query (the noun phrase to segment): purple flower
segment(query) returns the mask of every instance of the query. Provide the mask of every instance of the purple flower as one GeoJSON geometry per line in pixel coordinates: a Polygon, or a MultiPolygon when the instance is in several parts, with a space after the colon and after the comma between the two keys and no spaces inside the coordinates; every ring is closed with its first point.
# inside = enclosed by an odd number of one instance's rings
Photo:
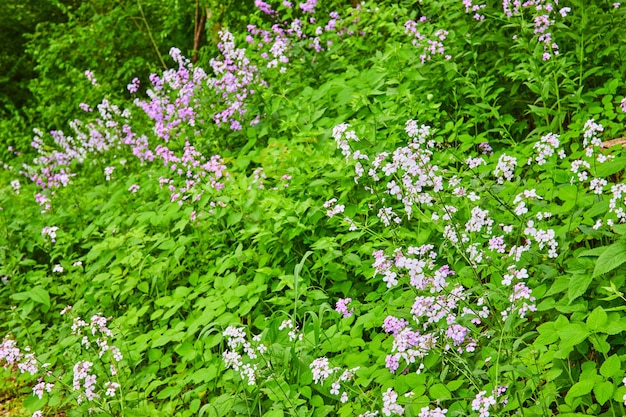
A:
{"type": "Polygon", "coordinates": [[[135,77],[130,84],[127,85],[127,88],[130,93],[136,93],[138,90],[140,85],[140,81],[139,79],[135,77]]]}
{"type": "Polygon", "coordinates": [[[306,2],[302,3],[299,4],[300,9],[304,11],[306,13],[315,13],[314,8],[315,8],[317,4],[317,0],[307,0],[306,2]]]}
{"type": "Polygon", "coordinates": [[[353,300],[350,298],[341,298],[337,301],[336,306],[336,311],[342,314],[344,319],[352,316],[354,309],[348,309],[348,304],[353,300]]]}
{"type": "Polygon", "coordinates": [[[383,330],[387,333],[391,333],[395,336],[401,331],[409,324],[406,320],[397,318],[393,316],[388,316],[384,321],[383,326],[383,330]]]}

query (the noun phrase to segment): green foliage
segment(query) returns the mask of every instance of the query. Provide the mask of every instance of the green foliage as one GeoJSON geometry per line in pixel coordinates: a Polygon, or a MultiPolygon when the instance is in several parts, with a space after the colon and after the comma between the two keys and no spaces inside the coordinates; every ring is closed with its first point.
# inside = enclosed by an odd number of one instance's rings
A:
{"type": "MultiPolygon", "coordinates": [[[[247,12],[252,3],[147,1],[114,3],[99,1],[55,4],[55,21],[39,23],[26,48],[35,61],[15,84],[22,87],[28,78],[36,105],[2,123],[10,148],[0,150],[0,264],[3,342],[0,359],[15,371],[17,392],[29,412],[117,416],[353,416],[375,412],[429,417],[445,407],[449,416],[493,414],[614,416],[624,414],[625,247],[623,150],[600,143],[624,136],[623,8],[572,1],[570,11],[553,10],[549,30],[558,49],[537,39],[534,8],[509,16],[497,4],[476,10],[486,18],[478,21],[458,0],[319,4],[313,25],[304,9],[272,1],[276,13],[247,12]],[[175,66],[166,53],[176,45],[185,57],[194,55],[194,19],[205,14],[207,39],[195,65],[171,53],[175,66]],[[76,366],[84,363],[95,378],[95,397],[87,400],[87,382],[74,389],[76,366]],[[227,106],[244,106],[239,129],[214,120],[227,106]],[[227,27],[246,62],[231,59],[218,33],[227,27]],[[286,38],[285,62],[270,64],[278,34],[286,38]],[[59,130],[50,135],[38,133],[30,150],[30,123],[59,130]],[[42,372],[19,372],[32,351],[42,372]],[[401,330],[410,330],[419,341],[402,347],[401,330]],[[38,396],[33,385],[54,380],[56,386],[38,396]],[[136,75],[142,83],[130,100],[127,85],[136,75]],[[440,40],[443,51],[426,49],[423,39],[440,40]],[[15,362],[6,352],[13,343],[22,350],[15,362]],[[237,67],[225,76],[216,61],[237,67]],[[240,74],[253,71],[255,83],[246,84],[240,74]],[[94,86],[83,73],[92,69],[98,81],[94,86]],[[336,11],[336,29],[324,29],[336,11]],[[248,23],[269,33],[246,32],[248,23]],[[300,36],[292,31],[297,18],[302,23],[300,36]],[[387,164],[405,154],[405,163],[387,164]],[[422,311],[420,301],[435,300],[422,311]],[[390,316],[401,329],[390,329],[390,316]]],[[[14,21],[44,20],[30,8],[7,2],[14,21]]],[[[30,100],[13,93],[3,101],[17,108],[30,100]]],[[[23,41],[0,57],[2,64],[24,47],[23,41]]]]}

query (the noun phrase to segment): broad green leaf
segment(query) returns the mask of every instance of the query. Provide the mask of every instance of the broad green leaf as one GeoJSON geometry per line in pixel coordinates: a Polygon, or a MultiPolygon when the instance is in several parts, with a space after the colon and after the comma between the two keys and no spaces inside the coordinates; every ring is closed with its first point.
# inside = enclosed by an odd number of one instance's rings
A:
{"type": "Polygon", "coordinates": [[[562,341],[560,345],[561,347],[568,346],[573,346],[577,345],[583,341],[588,337],[590,333],[588,329],[581,323],[571,323],[558,330],[558,334],[562,341]]]}
{"type": "Polygon", "coordinates": [[[596,399],[600,405],[604,405],[612,396],[614,391],[614,387],[612,383],[608,381],[604,381],[594,385],[593,390],[596,399]]]}
{"type": "Polygon", "coordinates": [[[607,378],[612,377],[621,373],[621,361],[618,355],[612,355],[606,359],[600,368],[600,374],[607,378]]]}
{"type": "Polygon", "coordinates": [[[183,387],[182,385],[172,385],[174,386],[169,386],[160,391],[156,398],[160,399],[173,398],[179,394],[183,387]]]}
{"type": "Polygon", "coordinates": [[[623,263],[626,262],[626,242],[618,241],[611,245],[599,256],[593,273],[593,277],[596,277],[611,271],[618,267],[623,263]]]}
{"type": "Polygon", "coordinates": [[[600,246],[602,247],[598,247],[582,251],[578,254],[578,257],[594,257],[602,255],[608,248],[608,246],[600,246]]]}
{"type": "Polygon", "coordinates": [[[271,410],[264,414],[262,414],[266,417],[282,417],[286,414],[285,413],[281,408],[276,408],[272,410],[271,410]]]}
{"type": "Polygon", "coordinates": [[[593,276],[586,274],[575,274],[571,276],[569,281],[568,296],[569,303],[570,303],[585,293],[590,284],[593,280],[593,276]]]}
{"type": "Polygon", "coordinates": [[[608,318],[607,314],[602,307],[598,307],[592,311],[587,318],[586,323],[588,328],[592,331],[598,332],[606,325],[608,318]]]}
{"type": "Polygon", "coordinates": [[[43,305],[50,308],[50,298],[48,292],[40,286],[32,287],[29,291],[14,294],[12,297],[15,300],[25,300],[29,298],[35,302],[43,305]]]}
{"type": "Polygon", "coordinates": [[[32,300],[36,302],[44,305],[47,307],[51,306],[50,305],[50,298],[48,292],[41,287],[34,287],[34,288],[30,290],[30,296],[32,300]]]}
{"type": "Polygon", "coordinates": [[[594,349],[601,353],[605,354],[610,351],[611,345],[607,341],[608,334],[599,333],[595,333],[591,335],[589,339],[593,345],[594,349]]]}
{"type": "Polygon", "coordinates": [[[445,385],[441,384],[435,384],[429,388],[429,394],[432,400],[447,400],[451,398],[451,394],[447,387],[445,385]]]}
{"type": "Polygon", "coordinates": [[[537,329],[540,335],[535,339],[534,344],[540,346],[551,344],[555,342],[559,339],[559,335],[557,331],[553,322],[548,322],[540,325],[537,329]]]}
{"type": "Polygon", "coordinates": [[[575,398],[580,397],[587,394],[591,392],[595,384],[594,380],[584,380],[576,383],[571,387],[567,394],[565,398],[565,402],[569,404],[575,398]]]}

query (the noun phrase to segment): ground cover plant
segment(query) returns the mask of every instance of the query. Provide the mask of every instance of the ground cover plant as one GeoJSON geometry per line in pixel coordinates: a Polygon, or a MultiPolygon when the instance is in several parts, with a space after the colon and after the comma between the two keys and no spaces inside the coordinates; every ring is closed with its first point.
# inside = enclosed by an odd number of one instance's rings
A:
{"type": "MultiPolygon", "coordinates": [[[[99,78],[113,69],[95,61],[75,79],[82,98],[76,110],[66,110],[78,97],[68,97],[61,113],[79,115],[47,131],[15,119],[3,135],[0,207],[0,263],[2,398],[13,398],[15,414],[33,416],[326,416],[616,416],[626,414],[624,271],[626,260],[626,187],[624,180],[626,38],[621,31],[626,15],[621,3],[429,1],[376,2],[256,1],[252,13],[216,8],[223,21],[207,27],[211,57],[194,57],[194,50],[174,45],[158,61],[167,67],[148,74],[129,74],[124,94],[99,78]],[[34,129],[26,147],[18,130],[34,129]]],[[[50,78],[34,82],[33,94],[44,94],[50,78]]],[[[178,39],[175,26],[160,39],[178,39]]],[[[56,91],[40,101],[60,100],[56,91]]],[[[54,120],[52,107],[41,120],[54,120]]]]}

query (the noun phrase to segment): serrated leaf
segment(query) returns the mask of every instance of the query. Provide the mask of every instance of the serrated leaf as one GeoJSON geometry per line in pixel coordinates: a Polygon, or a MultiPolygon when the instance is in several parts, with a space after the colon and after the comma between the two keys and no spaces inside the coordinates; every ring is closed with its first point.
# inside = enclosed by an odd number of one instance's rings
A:
{"type": "Polygon", "coordinates": [[[593,278],[609,272],[618,267],[626,261],[626,242],[618,241],[611,245],[599,256],[593,273],[593,278]]]}
{"type": "Polygon", "coordinates": [[[282,409],[278,408],[274,408],[276,409],[271,410],[264,414],[265,417],[282,417],[286,414],[285,413],[282,409]]]}
{"type": "Polygon", "coordinates": [[[434,400],[446,400],[451,398],[451,394],[447,387],[445,385],[441,384],[435,384],[429,388],[429,393],[430,397],[434,400]]]}
{"type": "Polygon", "coordinates": [[[563,292],[569,289],[571,277],[565,276],[556,278],[553,283],[549,289],[543,297],[546,297],[563,292]]]}
{"type": "Polygon", "coordinates": [[[621,361],[618,355],[612,355],[606,359],[600,368],[600,374],[607,378],[612,377],[622,372],[621,369],[621,361]]]}
{"type": "Polygon", "coordinates": [[[571,276],[569,281],[568,296],[569,303],[570,303],[585,293],[590,284],[593,280],[593,276],[586,274],[576,274],[571,276]]]}
{"type": "Polygon", "coordinates": [[[578,255],[578,257],[593,257],[602,255],[608,248],[607,246],[603,246],[601,247],[597,247],[592,249],[581,251],[578,255]]]}
{"type": "Polygon", "coordinates": [[[50,298],[48,292],[40,286],[37,286],[24,293],[15,294],[12,298],[17,300],[29,298],[35,302],[43,305],[49,308],[50,304],[50,298]],[[19,297],[23,295],[26,297],[19,297]]]}
{"type": "Polygon", "coordinates": [[[571,403],[572,399],[585,395],[591,392],[595,384],[594,380],[583,380],[574,384],[570,389],[567,394],[565,398],[565,402],[569,404],[571,403]]]}
{"type": "Polygon", "coordinates": [[[602,307],[598,307],[592,311],[587,318],[586,323],[588,328],[593,331],[597,332],[601,330],[607,323],[608,319],[608,315],[607,314],[602,307]]]}
{"type": "Polygon", "coordinates": [[[568,346],[573,346],[577,345],[585,340],[589,335],[589,330],[581,323],[571,323],[558,330],[558,334],[562,341],[561,347],[568,346]]]}
{"type": "Polygon", "coordinates": [[[612,396],[614,391],[614,387],[612,383],[608,381],[604,381],[594,385],[593,390],[596,399],[600,405],[604,405],[612,396]]]}

